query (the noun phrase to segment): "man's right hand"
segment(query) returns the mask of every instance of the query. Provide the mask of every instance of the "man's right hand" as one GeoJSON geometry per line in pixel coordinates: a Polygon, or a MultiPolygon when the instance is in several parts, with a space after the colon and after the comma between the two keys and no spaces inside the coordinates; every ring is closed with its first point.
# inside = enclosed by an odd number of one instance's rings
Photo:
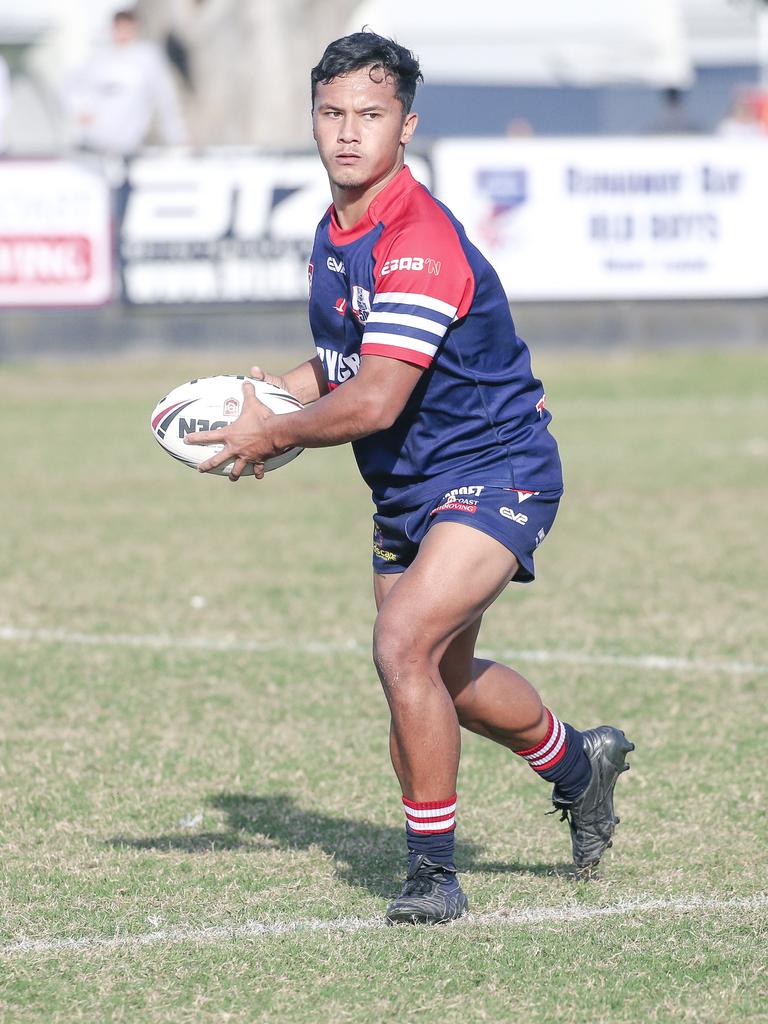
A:
{"type": "Polygon", "coordinates": [[[289,390],[286,384],[285,378],[281,376],[271,374],[258,366],[252,366],[248,375],[257,380],[263,381],[267,383],[287,391],[289,390]]]}
{"type": "Polygon", "coordinates": [[[265,382],[281,388],[296,398],[304,405],[314,402],[329,390],[320,358],[316,355],[281,375],[273,375],[257,365],[251,367],[250,376],[257,380],[265,382]]]}

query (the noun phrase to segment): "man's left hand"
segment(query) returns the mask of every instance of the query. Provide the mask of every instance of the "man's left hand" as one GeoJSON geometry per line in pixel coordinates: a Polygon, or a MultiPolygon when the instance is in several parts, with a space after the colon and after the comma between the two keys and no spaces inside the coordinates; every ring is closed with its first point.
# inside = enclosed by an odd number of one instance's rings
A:
{"type": "Polygon", "coordinates": [[[264,460],[276,454],[265,425],[275,414],[256,398],[254,386],[246,381],[242,386],[244,400],[241,415],[230,425],[220,429],[190,433],[185,438],[185,443],[202,445],[211,444],[223,444],[223,449],[198,466],[199,472],[208,472],[234,459],[234,463],[229,475],[230,480],[237,481],[249,463],[253,465],[254,478],[261,480],[264,475],[264,460]]]}

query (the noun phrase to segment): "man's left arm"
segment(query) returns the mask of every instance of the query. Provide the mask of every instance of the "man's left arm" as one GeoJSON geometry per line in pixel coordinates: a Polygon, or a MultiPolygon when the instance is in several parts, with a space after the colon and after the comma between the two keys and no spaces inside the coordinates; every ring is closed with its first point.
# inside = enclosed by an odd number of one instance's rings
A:
{"type": "Polygon", "coordinates": [[[402,360],[372,355],[364,355],[357,375],[304,409],[289,414],[275,415],[257,400],[253,386],[246,382],[242,385],[245,398],[242,415],[227,428],[186,435],[186,442],[192,444],[224,443],[222,451],[200,465],[200,471],[206,472],[233,459],[234,463],[230,476],[233,481],[238,479],[248,463],[253,463],[256,479],[263,478],[263,461],[291,447],[317,448],[335,446],[359,439],[391,426],[403,410],[423,371],[420,367],[402,360]]]}

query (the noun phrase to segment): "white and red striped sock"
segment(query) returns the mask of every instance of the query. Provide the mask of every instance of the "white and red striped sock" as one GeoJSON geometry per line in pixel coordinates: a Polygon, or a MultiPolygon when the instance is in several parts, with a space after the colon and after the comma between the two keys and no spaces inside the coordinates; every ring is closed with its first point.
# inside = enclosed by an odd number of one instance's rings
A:
{"type": "Polygon", "coordinates": [[[455,828],[456,792],[446,799],[434,801],[418,802],[403,796],[402,800],[406,816],[406,838],[409,854],[418,853],[426,856],[435,863],[453,864],[455,845],[455,828]]]}
{"type": "Polygon", "coordinates": [[[457,796],[456,792],[444,800],[422,802],[413,801],[404,796],[402,797],[408,828],[419,835],[432,835],[450,832],[455,829],[455,815],[457,796]]]}
{"type": "Polygon", "coordinates": [[[548,717],[548,729],[542,741],[530,749],[517,752],[540,777],[555,784],[559,798],[569,802],[576,798],[588,786],[592,773],[591,764],[585,752],[582,734],[569,724],[561,722],[549,709],[545,709],[548,717]]]}
{"type": "Polygon", "coordinates": [[[525,759],[534,771],[544,776],[562,760],[567,750],[567,735],[566,728],[550,710],[545,708],[548,718],[548,727],[544,739],[530,749],[515,752],[520,756],[525,759]]]}

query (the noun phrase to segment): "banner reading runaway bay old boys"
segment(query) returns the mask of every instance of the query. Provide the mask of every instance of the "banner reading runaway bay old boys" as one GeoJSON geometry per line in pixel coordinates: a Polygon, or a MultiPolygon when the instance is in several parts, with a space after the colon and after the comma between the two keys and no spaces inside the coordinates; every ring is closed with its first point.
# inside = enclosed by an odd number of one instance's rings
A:
{"type": "Polygon", "coordinates": [[[768,295],[768,262],[761,252],[768,225],[768,139],[683,138],[443,140],[432,152],[437,194],[463,222],[470,237],[493,262],[511,300],[732,297],[768,295]]]}

